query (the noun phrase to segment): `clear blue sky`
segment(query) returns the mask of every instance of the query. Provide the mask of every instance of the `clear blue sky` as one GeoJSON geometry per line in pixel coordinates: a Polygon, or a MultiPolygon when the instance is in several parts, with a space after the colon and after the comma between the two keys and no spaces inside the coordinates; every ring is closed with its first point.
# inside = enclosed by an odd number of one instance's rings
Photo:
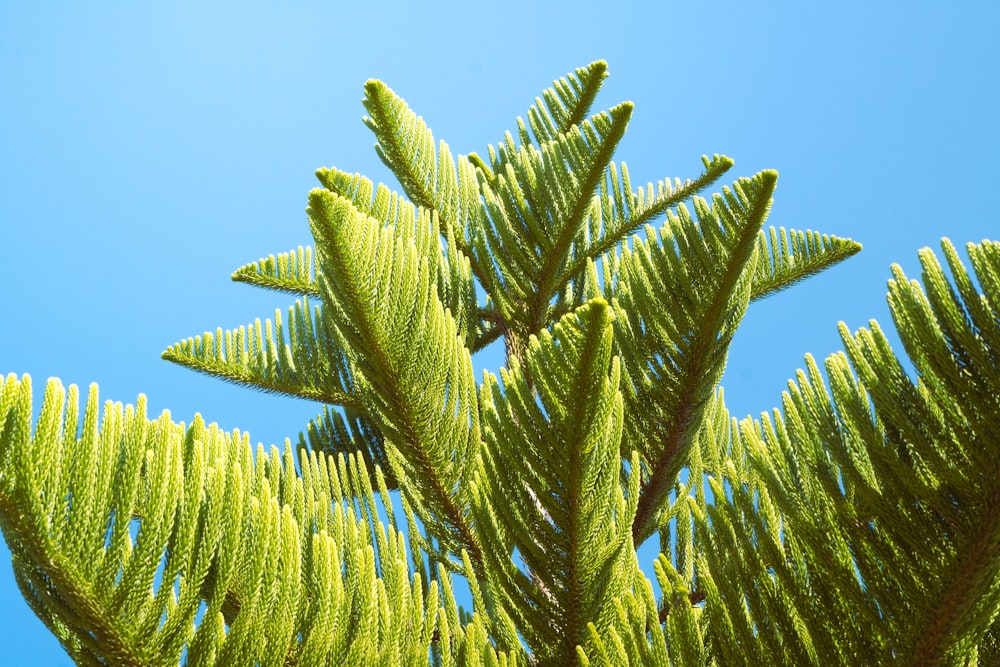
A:
{"type": "MultiPolygon", "coordinates": [[[[853,330],[873,317],[888,325],[884,286],[893,261],[915,276],[917,250],[947,236],[958,244],[1000,236],[994,200],[999,179],[1000,5],[993,1],[911,2],[525,2],[295,3],[296,9],[275,9],[275,3],[0,3],[0,327],[0,373],[32,374],[38,397],[49,375],[81,386],[99,382],[103,397],[132,403],[139,392],[147,394],[152,415],[168,408],[178,421],[197,413],[269,444],[296,436],[320,406],[252,393],[162,362],[158,355],[169,344],[209,329],[235,327],[287,307],[291,299],[229,282],[230,271],[259,257],[311,242],[304,210],[316,167],[334,166],[394,184],[372,149],[373,138],[362,124],[362,83],[371,76],[388,82],[458,154],[481,150],[500,139],[552,79],[597,59],[607,59],[611,72],[597,109],[631,98],[637,107],[620,152],[636,182],[698,175],[701,154],[724,153],[736,160],[732,178],[772,167],[781,173],[770,224],[852,237],[864,244],[864,253],[814,280],[752,307],[732,349],[724,384],[733,414],[754,414],[773,407],[807,351],[821,359],[840,348],[835,325],[843,319],[853,330]]],[[[69,665],[70,661],[21,599],[4,549],[0,554],[0,644],[5,665],[69,665]]],[[[499,358],[477,358],[479,368],[496,368],[499,358]]]]}

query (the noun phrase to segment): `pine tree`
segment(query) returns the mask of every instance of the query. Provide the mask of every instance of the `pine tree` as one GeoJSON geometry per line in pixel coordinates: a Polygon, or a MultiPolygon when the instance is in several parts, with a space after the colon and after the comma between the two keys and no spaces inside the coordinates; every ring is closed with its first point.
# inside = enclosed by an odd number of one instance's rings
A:
{"type": "Polygon", "coordinates": [[[555,82],[487,155],[453,156],[406,104],[380,81],[367,82],[364,103],[379,155],[399,181],[403,194],[338,169],[321,169],[307,209],[316,246],[262,259],[235,271],[233,279],[299,297],[285,317],[191,338],[167,349],[163,358],[227,381],[325,404],[293,447],[252,448],[246,433],[147,415],[143,396],[132,406],[101,402],[93,385],[81,411],[78,389],[50,380],[36,419],[30,378],[10,375],[0,385],[0,521],[24,598],[79,665],[717,665],[997,665],[1000,544],[1000,243],[969,244],[971,275],[947,239],[941,245],[951,280],[931,250],[921,250],[922,285],[894,266],[888,303],[915,376],[910,375],[878,325],[841,333],[846,350],[820,365],[810,357],[772,413],[739,421],[728,414],[719,385],[732,336],[749,306],[860,251],[854,241],[812,232],[764,229],[778,175],[768,170],[699,198],[733,166],[727,157],[706,158],[699,178],[633,186],[625,164],[611,161],[633,111],[630,102],[590,114],[607,66],[598,61],[555,82]],[[471,356],[501,339],[507,366],[476,381],[471,356]],[[459,608],[452,589],[457,578],[469,584],[472,609],[459,608]],[[639,563],[636,548],[657,539],[661,553],[654,563],[639,563]]]}

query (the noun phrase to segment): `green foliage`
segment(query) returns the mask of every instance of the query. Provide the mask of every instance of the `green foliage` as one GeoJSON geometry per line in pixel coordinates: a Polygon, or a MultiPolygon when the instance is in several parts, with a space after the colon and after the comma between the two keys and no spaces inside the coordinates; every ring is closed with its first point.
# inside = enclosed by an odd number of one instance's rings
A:
{"type": "Polygon", "coordinates": [[[995,665],[1000,661],[1000,243],[969,244],[970,274],[948,241],[942,245],[951,280],[930,250],[921,251],[922,282],[910,281],[894,266],[888,301],[913,374],[891,349],[879,325],[842,335],[846,352],[827,359],[824,373],[810,356],[775,411],[740,423],[729,415],[719,386],[732,337],[751,304],[854,255],[859,244],[816,232],[765,228],[778,176],[772,170],[738,180],[707,199],[696,196],[733,166],[726,157],[703,158],[702,176],[633,187],[627,166],[612,159],[634,109],[628,102],[590,114],[607,67],[599,61],[554,83],[486,156],[452,154],[401,99],[381,81],[365,84],[366,122],[403,193],[335,168],[321,169],[307,209],[316,246],[264,258],[235,271],[232,279],[297,296],[286,317],[188,339],[165,350],[163,358],[224,380],[323,403],[322,411],[285,450],[252,448],[247,434],[221,432],[196,417],[191,425],[146,417],[145,402],[99,406],[96,386],[81,409],[77,389],[50,380],[36,417],[28,377],[0,380],[0,522],[23,596],[79,665],[706,665],[995,665]],[[498,339],[505,343],[506,367],[476,383],[471,356],[498,339]],[[456,577],[469,585],[472,609],[459,608],[452,590],[456,577]],[[639,563],[637,547],[655,537],[661,553],[652,563],[639,563]]]}
{"type": "Polygon", "coordinates": [[[478,532],[487,545],[490,580],[539,664],[567,664],[576,655],[576,646],[586,644],[589,622],[604,630],[611,625],[615,611],[607,602],[629,593],[638,574],[630,533],[638,495],[636,483],[624,497],[619,486],[623,405],[619,391],[620,367],[617,358],[612,360],[611,310],[603,300],[596,299],[560,319],[553,330],[532,338],[523,367],[513,358],[509,372],[502,370],[503,390],[491,374],[482,387],[486,449],[482,480],[483,494],[477,506],[478,532]],[[519,550],[531,575],[517,569],[509,556],[511,544],[519,550]],[[528,376],[535,378],[536,396],[528,376]]]}
{"type": "Polygon", "coordinates": [[[174,423],[166,412],[153,422],[145,416],[145,399],[141,395],[135,407],[107,403],[101,416],[97,388],[92,386],[81,416],[76,387],[66,392],[57,380],[50,381],[32,434],[31,381],[10,376],[0,385],[0,413],[4,416],[0,454],[3,464],[0,519],[22,594],[79,665],[178,665],[183,654],[187,665],[425,664],[433,645],[449,645],[452,659],[441,664],[482,664],[483,651],[498,659],[489,645],[481,616],[461,623],[449,590],[410,573],[404,537],[390,514],[388,527],[378,520],[378,497],[357,457],[331,458],[314,452],[251,448],[247,434],[221,432],[197,418],[190,426],[174,423]]]}

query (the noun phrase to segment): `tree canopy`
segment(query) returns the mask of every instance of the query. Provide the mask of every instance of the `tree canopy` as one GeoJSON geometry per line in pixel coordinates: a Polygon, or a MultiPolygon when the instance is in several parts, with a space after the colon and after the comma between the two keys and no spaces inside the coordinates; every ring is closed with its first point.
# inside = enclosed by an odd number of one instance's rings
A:
{"type": "Polygon", "coordinates": [[[634,107],[628,101],[592,114],[607,67],[601,60],[557,80],[502,139],[481,155],[453,155],[401,98],[379,80],[365,84],[366,122],[402,191],[335,168],[320,169],[306,208],[315,245],[257,260],[235,271],[232,279],[298,297],[286,315],[183,340],[162,353],[165,359],[227,381],[325,404],[293,446],[254,449],[247,434],[146,414],[145,401],[101,404],[94,385],[82,406],[78,388],[50,380],[36,417],[30,378],[10,375],[0,383],[0,522],[25,599],[79,665],[955,665],[996,665],[1000,587],[1000,242],[966,245],[971,274],[950,241],[941,242],[946,270],[930,249],[921,251],[921,282],[893,267],[888,303],[907,357],[899,358],[879,325],[840,333],[846,350],[819,364],[810,356],[773,413],[739,421],[728,413],[720,383],[732,337],[752,304],[857,254],[859,243],[819,232],[766,227],[778,173],[766,170],[702,196],[733,167],[726,156],[704,157],[701,175],[633,186],[626,163],[613,161],[634,107]],[[498,339],[505,344],[506,366],[477,380],[471,357],[498,339]],[[652,584],[636,553],[650,539],[659,543],[652,584]],[[455,602],[454,579],[468,583],[472,607],[455,602]]]}

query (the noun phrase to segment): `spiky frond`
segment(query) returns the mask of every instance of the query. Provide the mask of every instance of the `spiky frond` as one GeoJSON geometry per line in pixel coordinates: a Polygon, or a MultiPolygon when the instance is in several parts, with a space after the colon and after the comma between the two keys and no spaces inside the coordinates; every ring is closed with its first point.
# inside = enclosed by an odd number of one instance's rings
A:
{"type": "Polygon", "coordinates": [[[490,162],[489,166],[474,152],[468,157],[490,182],[514,159],[521,147],[533,145],[538,148],[557,139],[585,121],[607,74],[607,62],[596,61],[553,82],[553,86],[544,91],[527,112],[528,120],[527,126],[521,117],[516,118],[518,142],[510,132],[506,133],[504,141],[495,146],[488,146],[490,162]]]}
{"type": "Polygon", "coordinates": [[[612,253],[628,236],[663,215],[671,208],[680,204],[715,182],[732,167],[733,161],[724,156],[715,155],[711,159],[703,157],[705,172],[695,180],[660,180],[655,187],[650,183],[633,191],[626,164],[609,164],[596,196],[598,205],[593,208],[586,225],[580,228],[574,241],[570,259],[564,264],[555,283],[560,292],[553,314],[559,313],[581,304],[599,292],[597,274],[588,268],[599,259],[609,263],[614,261],[612,253]]]}
{"type": "Polygon", "coordinates": [[[276,291],[307,297],[318,297],[319,293],[311,247],[299,246],[296,250],[278,255],[270,255],[237,269],[232,275],[232,280],[276,291]]]}
{"type": "Polygon", "coordinates": [[[378,220],[385,226],[395,231],[404,242],[415,244],[418,255],[430,262],[429,269],[440,301],[450,311],[468,348],[475,349],[478,340],[486,331],[477,316],[475,286],[468,257],[458,250],[451,229],[440,229],[440,215],[429,209],[419,209],[382,183],[376,187],[372,181],[358,174],[348,174],[334,168],[317,170],[317,177],[326,189],[347,199],[360,212],[378,220]],[[442,246],[442,232],[445,242],[442,246]]]}
{"type": "Polygon", "coordinates": [[[592,212],[595,203],[593,195],[627,126],[632,110],[632,103],[624,103],[579,124],[537,148],[529,144],[520,146],[491,180],[482,183],[485,216],[483,232],[472,247],[473,256],[481,266],[490,257],[492,262],[484,287],[515,334],[525,337],[544,328],[548,304],[558,292],[561,270],[568,259],[574,240],[592,212]]]}
{"type": "Polygon", "coordinates": [[[10,376],[0,382],[0,525],[11,550],[18,584],[32,607],[79,665],[178,665],[237,665],[349,665],[372,664],[426,665],[429,651],[441,650],[443,665],[519,664],[518,655],[496,655],[479,618],[460,623],[452,598],[433,584],[428,595],[407,568],[403,534],[378,522],[367,472],[358,460],[305,454],[296,461],[290,450],[252,450],[247,435],[224,433],[196,418],[190,427],[172,422],[167,412],[153,422],[146,418],[143,396],[134,407],[108,403],[100,416],[97,388],[92,386],[82,415],[75,386],[66,391],[56,380],[48,383],[37,423],[32,423],[31,381],[10,376]]]}
{"type": "Polygon", "coordinates": [[[319,252],[321,289],[330,326],[336,329],[341,344],[353,351],[351,364],[371,418],[385,438],[386,450],[394,473],[420,517],[453,554],[464,547],[479,561],[478,541],[470,531],[465,513],[469,500],[467,486],[463,485],[476,458],[479,441],[478,407],[470,354],[458,333],[455,320],[436,295],[431,261],[418,253],[416,243],[358,210],[349,200],[323,189],[310,192],[309,216],[319,252]]]}
{"type": "Polygon", "coordinates": [[[768,214],[777,177],[776,172],[763,172],[752,179],[742,179],[708,205],[704,200],[695,200],[696,220],[682,206],[658,233],[650,229],[648,242],[635,238],[632,249],[625,249],[616,263],[607,269],[618,311],[616,338],[626,373],[626,432],[624,447],[639,450],[643,461],[643,489],[633,533],[639,544],[659,528],[657,514],[677,474],[685,464],[687,453],[701,424],[703,411],[723,372],[729,344],[749,302],[752,272],[744,268],[754,266],[758,234],[768,214]]]}
{"type": "MultiPolygon", "coordinates": [[[[312,451],[322,452],[333,456],[359,454],[373,476],[377,470],[383,475],[388,489],[395,490],[398,486],[386,456],[384,439],[372,421],[361,412],[354,410],[339,411],[325,407],[320,415],[310,421],[305,432],[300,434],[299,445],[312,451]]],[[[374,476],[371,483],[377,487],[374,476]]]]}
{"type": "Polygon", "coordinates": [[[703,554],[701,583],[711,585],[705,611],[713,644],[726,664],[905,665],[964,665],[977,644],[989,650],[988,636],[1000,599],[1000,513],[996,499],[1000,496],[1000,358],[1000,244],[988,242],[968,248],[981,294],[948,241],[942,244],[955,281],[950,283],[930,250],[921,251],[924,289],[894,267],[889,299],[897,330],[916,368],[916,381],[910,378],[876,324],[852,334],[841,328],[847,353],[831,356],[825,364],[830,388],[812,358],[785,395],[783,411],[743,425],[730,444],[735,457],[750,460],[750,470],[729,469],[711,479],[716,503],[696,509],[703,554]],[[722,593],[724,582],[739,580],[742,593],[735,597],[722,593]],[[740,638],[738,651],[733,649],[733,637],[740,638]]]}
{"type": "MultiPolygon", "coordinates": [[[[417,116],[390,88],[380,81],[371,80],[366,83],[364,105],[369,114],[364,121],[377,138],[376,150],[379,156],[396,177],[407,197],[416,205],[438,214],[442,227],[450,233],[457,248],[467,255],[478,226],[477,219],[481,215],[480,194],[475,166],[465,157],[453,158],[449,148],[443,141],[436,148],[433,136],[422,118],[417,116]]],[[[473,262],[470,269],[482,281],[486,267],[473,262]]]]}
{"type": "Polygon", "coordinates": [[[764,298],[789,287],[859,252],[862,246],[854,241],[824,234],[810,230],[804,232],[799,230],[786,231],[783,227],[777,230],[772,226],[766,234],[762,229],[758,242],[758,261],[752,287],[752,300],[764,298]]]}
{"type": "MultiPolygon", "coordinates": [[[[706,173],[692,181],[660,182],[655,190],[622,193],[611,157],[626,127],[632,107],[628,102],[586,118],[606,72],[606,63],[599,61],[555,82],[528,111],[528,126],[518,118],[519,143],[509,132],[503,142],[490,149],[490,165],[474,155],[453,159],[444,141],[437,146],[426,124],[380,81],[366,84],[367,123],[376,135],[379,155],[400,181],[404,191],[417,205],[439,212],[443,228],[452,234],[448,244],[469,258],[472,271],[501,314],[501,324],[492,329],[482,324],[482,345],[490,332],[507,336],[509,349],[522,349],[528,336],[550,325],[563,313],[587,299],[579,296],[565,306],[549,307],[553,298],[562,298],[566,286],[586,275],[586,266],[619,244],[626,236],[715,181],[733,164],[727,157],[705,158],[706,173]]],[[[320,174],[325,186],[348,197],[357,184],[346,174],[320,174]]],[[[481,349],[478,337],[472,348],[481,349]]]]}
{"type": "MultiPolygon", "coordinates": [[[[530,329],[535,331],[554,322],[568,308],[580,305],[591,296],[590,292],[575,290],[577,297],[546,314],[544,304],[554,295],[561,296],[571,280],[586,279],[586,266],[620,243],[624,238],[719,179],[734,163],[727,157],[702,158],[707,170],[695,180],[660,181],[655,189],[650,183],[645,191],[632,192],[625,164],[619,168],[600,152],[610,147],[612,152],[617,139],[610,143],[597,140],[594,125],[602,126],[602,116],[623,109],[631,110],[631,102],[587,119],[587,114],[607,73],[607,63],[597,61],[553,83],[528,111],[528,126],[518,117],[518,142],[509,132],[499,145],[489,147],[490,163],[489,167],[473,153],[470,157],[491,188],[497,187],[497,177],[507,172],[511,166],[518,168],[519,156],[528,147],[535,147],[544,154],[545,144],[557,144],[576,129],[582,129],[588,141],[569,156],[570,170],[579,177],[572,183],[532,179],[527,190],[544,192],[563,189],[562,198],[577,198],[585,208],[585,225],[577,217],[561,223],[562,230],[575,229],[571,250],[566,248],[567,239],[560,239],[557,245],[565,252],[556,254],[538,294],[533,315],[543,318],[543,324],[530,329]],[[591,164],[574,164],[573,157],[592,160],[591,164]],[[591,206],[591,197],[597,197],[596,206],[591,206]],[[593,174],[586,173],[595,167],[593,174]]],[[[505,248],[497,255],[503,257],[512,248],[505,248]]],[[[484,240],[496,235],[484,230],[484,240]]],[[[539,247],[529,248],[529,252],[539,253],[539,247]]]]}
{"type": "Polygon", "coordinates": [[[488,556],[507,607],[539,665],[571,664],[578,647],[587,643],[588,624],[593,623],[600,633],[609,629],[614,619],[614,608],[605,603],[631,590],[637,569],[631,539],[631,524],[637,498],[637,485],[623,498],[618,484],[623,406],[619,391],[619,363],[611,358],[612,346],[611,310],[604,301],[594,301],[559,321],[550,335],[546,330],[532,340],[525,359],[529,376],[536,379],[537,398],[515,358],[509,371],[502,370],[503,388],[488,374],[482,392],[486,444],[481,497],[477,507],[480,526],[499,525],[499,531],[482,530],[483,537],[497,536],[489,544],[488,556]],[[530,571],[530,577],[512,565],[511,550],[516,548],[530,571]]]}
{"type": "Polygon", "coordinates": [[[580,664],[607,667],[644,667],[650,665],[666,667],[709,667],[717,664],[704,640],[704,629],[701,622],[701,608],[692,606],[689,600],[690,594],[683,580],[674,569],[667,556],[661,554],[652,565],[662,591],[662,611],[658,613],[651,583],[644,578],[639,582],[641,590],[627,593],[613,604],[619,622],[602,635],[592,623],[589,629],[589,651],[579,650],[580,664]]]}
{"type": "MultiPolygon", "coordinates": [[[[584,121],[607,75],[607,62],[600,60],[592,63],[586,67],[578,68],[574,72],[553,82],[553,86],[545,90],[528,111],[528,123],[534,135],[534,140],[539,146],[558,137],[584,121]]],[[[533,143],[522,123],[519,121],[519,133],[523,144],[533,143]]]]}
{"type": "Polygon", "coordinates": [[[163,359],[224,380],[268,392],[277,393],[363,410],[363,405],[356,394],[345,354],[325,328],[322,306],[311,307],[307,300],[302,298],[289,309],[287,328],[282,321],[280,310],[276,311],[274,321],[269,319],[262,325],[259,319],[251,325],[224,332],[220,329],[174,344],[161,354],[163,359]]]}

